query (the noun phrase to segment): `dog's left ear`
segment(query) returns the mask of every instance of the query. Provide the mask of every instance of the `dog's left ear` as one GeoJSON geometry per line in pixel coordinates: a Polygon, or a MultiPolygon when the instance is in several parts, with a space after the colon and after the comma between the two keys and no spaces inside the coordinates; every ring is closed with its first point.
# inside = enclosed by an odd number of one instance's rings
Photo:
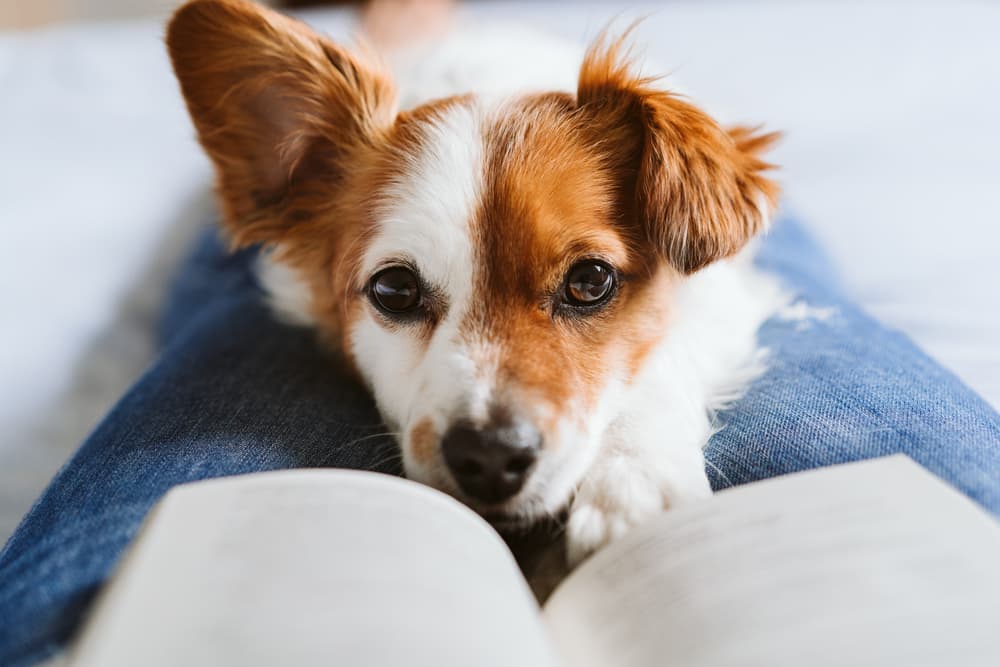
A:
{"type": "Polygon", "coordinates": [[[589,50],[581,68],[577,96],[578,106],[597,134],[596,139],[622,177],[624,203],[640,221],[649,240],[669,263],[686,275],[737,252],[765,225],[777,198],[778,186],[763,174],[773,167],[759,157],[780,135],[776,133],[760,134],[748,127],[725,130],[706,114],[673,94],[656,88],[654,79],[633,75],[627,54],[623,54],[624,37],[609,43],[602,37],[589,50]]]}
{"type": "Polygon", "coordinates": [[[374,143],[393,125],[396,114],[396,98],[393,83],[374,58],[350,52],[315,33],[304,24],[247,0],[192,0],[177,10],[168,26],[166,41],[175,71],[200,140],[215,165],[224,221],[236,244],[280,242],[283,236],[327,197],[321,196],[339,183],[350,169],[357,168],[356,152],[374,143]]]}

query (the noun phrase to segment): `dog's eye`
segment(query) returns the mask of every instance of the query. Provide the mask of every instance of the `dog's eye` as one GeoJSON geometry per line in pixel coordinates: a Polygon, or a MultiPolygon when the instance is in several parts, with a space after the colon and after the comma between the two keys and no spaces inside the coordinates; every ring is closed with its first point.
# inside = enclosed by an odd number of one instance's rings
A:
{"type": "Polygon", "coordinates": [[[371,279],[370,290],[371,299],[377,307],[390,314],[402,314],[413,310],[421,305],[420,283],[413,271],[404,267],[390,267],[379,272],[371,279]]]}
{"type": "Polygon", "coordinates": [[[602,262],[587,260],[574,265],[567,274],[564,299],[568,305],[579,307],[590,307],[598,305],[608,300],[615,292],[616,276],[614,270],[602,262]]]}

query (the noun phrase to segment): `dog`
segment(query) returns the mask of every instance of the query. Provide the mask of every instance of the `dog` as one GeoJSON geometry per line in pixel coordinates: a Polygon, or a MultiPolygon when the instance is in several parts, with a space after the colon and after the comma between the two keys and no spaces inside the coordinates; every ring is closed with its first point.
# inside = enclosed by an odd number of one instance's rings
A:
{"type": "Polygon", "coordinates": [[[569,75],[552,75],[553,87],[503,94],[498,83],[526,78],[534,88],[545,78],[546,60],[501,47],[490,71],[478,65],[485,41],[454,50],[443,79],[469,88],[452,91],[414,73],[400,83],[420,82],[402,107],[394,77],[370,48],[337,45],[296,20],[244,0],[193,0],[178,9],[167,28],[168,51],[201,143],[214,164],[224,227],[235,247],[258,244],[268,249],[261,275],[277,311],[290,321],[314,327],[366,384],[399,442],[406,476],[445,491],[497,523],[526,525],[565,510],[567,558],[574,564],[654,513],[711,495],[703,449],[715,428],[713,413],[742,393],[764,364],[756,330],[781,305],[780,289],[752,266],[746,246],[766,227],[779,192],[763,156],[778,136],[742,126],[725,130],[702,109],[637,71],[624,38],[599,37],[569,75]]]}

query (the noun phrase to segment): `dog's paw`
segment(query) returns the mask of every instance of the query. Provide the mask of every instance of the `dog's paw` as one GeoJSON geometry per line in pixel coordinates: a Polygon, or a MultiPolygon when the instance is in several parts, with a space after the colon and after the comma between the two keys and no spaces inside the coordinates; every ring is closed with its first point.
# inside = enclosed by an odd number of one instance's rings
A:
{"type": "Polygon", "coordinates": [[[601,462],[582,483],[571,504],[566,531],[566,553],[569,564],[573,567],[602,547],[620,538],[633,527],[671,507],[692,500],[705,498],[711,495],[711,489],[702,465],[671,469],[669,473],[656,473],[654,468],[644,467],[630,457],[619,456],[612,460],[601,462]]]}

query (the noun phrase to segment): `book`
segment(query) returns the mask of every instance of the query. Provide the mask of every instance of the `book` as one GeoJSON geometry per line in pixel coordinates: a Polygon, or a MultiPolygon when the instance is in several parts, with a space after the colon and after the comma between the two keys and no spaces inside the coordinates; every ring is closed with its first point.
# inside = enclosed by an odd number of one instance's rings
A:
{"type": "Polygon", "coordinates": [[[188,484],[172,490],[152,511],[96,603],[68,658],[73,667],[280,665],[556,666],[885,665],[1000,665],[1000,527],[991,515],[908,459],[896,456],[800,473],[728,489],[704,501],[662,513],[588,559],[559,584],[543,606],[538,603],[507,545],[483,519],[450,497],[415,483],[374,473],[329,470],[271,472],[188,484]]]}

